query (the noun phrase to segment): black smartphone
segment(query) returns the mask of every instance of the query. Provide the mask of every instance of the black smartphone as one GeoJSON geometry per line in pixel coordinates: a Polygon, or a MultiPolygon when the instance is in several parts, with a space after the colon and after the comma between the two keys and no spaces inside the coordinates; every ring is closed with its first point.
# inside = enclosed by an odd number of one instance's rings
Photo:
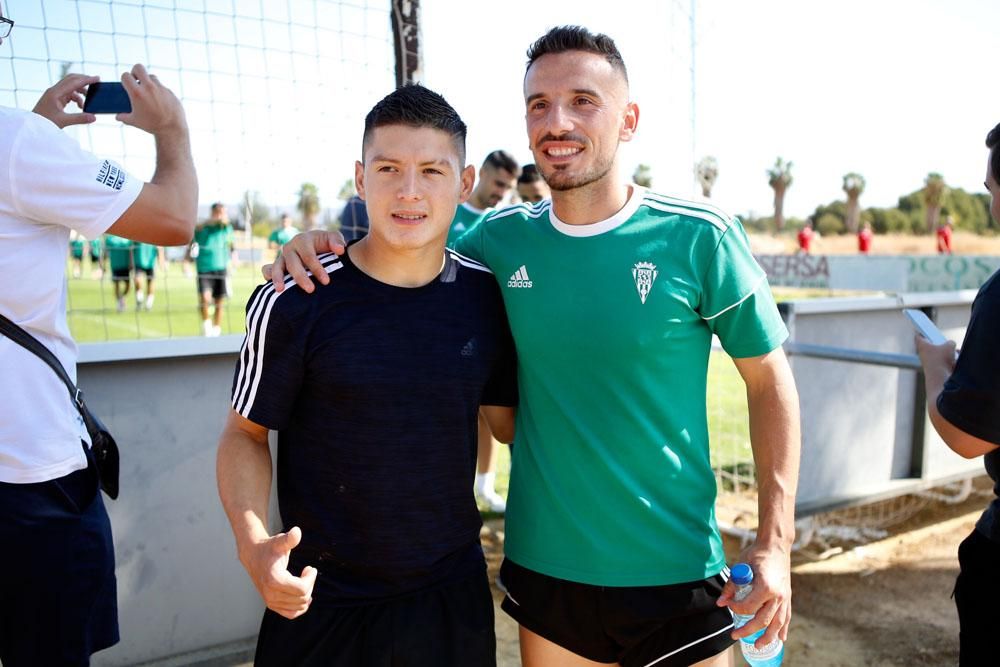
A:
{"type": "Polygon", "coordinates": [[[132,111],[131,102],[121,82],[96,82],[88,86],[83,108],[84,112],[99,114],[106,113],[128,113],[132,111]]]}

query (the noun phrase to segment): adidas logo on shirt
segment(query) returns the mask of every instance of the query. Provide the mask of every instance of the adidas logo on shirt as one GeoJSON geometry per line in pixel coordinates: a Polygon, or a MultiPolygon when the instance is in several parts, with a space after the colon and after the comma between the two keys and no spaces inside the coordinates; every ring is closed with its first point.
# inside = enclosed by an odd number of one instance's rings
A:
{"type": "Polygon", "coordinates": [[[511,288],[531,288],[533,284],[527,273],[525,265],[523,265],[509,278],[507,285],[511,288]]]}

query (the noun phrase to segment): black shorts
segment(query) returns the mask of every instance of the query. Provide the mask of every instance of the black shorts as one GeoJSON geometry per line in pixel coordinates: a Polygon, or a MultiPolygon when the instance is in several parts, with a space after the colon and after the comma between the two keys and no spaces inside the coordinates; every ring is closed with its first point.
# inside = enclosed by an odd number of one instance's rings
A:
{"type": "Polygon", "coordinates": [[[146,274],[148,280],[152,280],[155,276],[155,267],[152,266],[148,268],[140,267],[136,266],[135,271],[137,276],[140,271],[146,274]]]}
{"type": "Polygon", "coordinates": [[[112,269],[111,273],[113,281],[127,281],[131,279],[132,268],[125,268],[123,269],[112,269]]]}
{"type": "Polygon", "coordinates": [[[211,293],[214,299],[222,299],[228,296],[228,284],[227,273],[225,270],[217,271],[199,272],[197,280],[199,296],[207,293],[211,293]]]}
{"type": "Polygon", "coordinates": [[[115,644],[119,640],[114,555],[110,523],[98,487],[97,474],[92,455],[88,452],[89,467],[51,481],[26,484],[0,483],[0,572],[5,573],[0,579],[0,659],[5,667],[23,667],[43,665],[75,666],[88,664],[92,653],[115,644]]]}
{"type": "Polygon", "coordinates": [[[496,650],[493,602],[485,569],[471,576],[440,587],[387,601],[348,607],[324,607],[317,601],[303,616],[289,620],[269,610],[265,611],[257,643],[254,667],[496,667],[496,650]]]}
{"type": "Polygon", "coordinates": [[[734,625],[729,609],[715,604],[728,577],[720,574],[702,581],[672,585],[640,587],[611,587],[590,585],[558,579],[524,568],[505,558],[499,574],[507,593],[501,608],[528,630],[578,655],[594,661],[606,663],[617,662],[623,667],[668,666],[684,667],[719,654],[735,643],[730,634],[734,625]]]}
{"type": "Polygon", "coordinates": [[[955,584],[954,595],[960,623],[960,647],[959,664],[963,666],[991,663],[997,650],[993,643],[997,600],[1000,596],[1000,572],[997,567],[1000,562],[1000,545],[975,530],[959,545],[958,552],[960,571],[955,584]],[[994,656],[986,661],[985,656],[994,656]]]}

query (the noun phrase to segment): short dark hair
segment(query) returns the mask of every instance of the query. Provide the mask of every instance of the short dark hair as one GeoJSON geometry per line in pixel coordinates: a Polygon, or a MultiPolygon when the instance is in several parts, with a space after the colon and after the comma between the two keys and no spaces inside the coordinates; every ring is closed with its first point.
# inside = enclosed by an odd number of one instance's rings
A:
{"type": "Polygon", "coordinates": [[[495,168],[502,169],[514,175],[519,174],[520,168],[516,159],[510,154],[503,150],[495,150],[487,155],[483,162],[483,166],[489,165],[495,168]]]}
{"type": "Polygon", "coordinates": [[[464,167],[465,159],[465,143],[467,132],[467,127],[453,107],[439,94],[419,84],[408,84],[397,89],[375,104],[366,117],[363,139],[362,156],[372,133],[376,128],[391,125],[404,125],[416,128],[429,128],[444,131],[452,137],[459,154],[459,164],[464,167]]]}
{"type": "Polygon", "coordinates": [[[211,211],[213,214],[225,209],[225,204],[221,202],[216,202],[211,205],[211,211]]]}
{"type": "Polygon", "coordinates": [[[520,175],[517,180],[517,184],[529,184],[543,179],[535,164],[528,164],[523,167],[520,175]]]}
{"type": "Polygon", "coordinates": [[[1000,146],[1000,124],[997,124],[988,134],[986,140],[986,145],[990,152],[990,168],[994,180],[1000,183],[1000,150],[996,147],[1000,146]]]}
{"type": "Polygon", "coordinates": [[[527,52],[528,59],[526,71],[541,57],[548,54],[556,54],[571,51],[583,51],[603,56],[610,63],[612,67],[621,72],[627,84],[628,80],[627,70],[623,59],[613,39],[602,33],[592,33],[586,27],[570,25],[552,28],[530,46],[527,52]]]}

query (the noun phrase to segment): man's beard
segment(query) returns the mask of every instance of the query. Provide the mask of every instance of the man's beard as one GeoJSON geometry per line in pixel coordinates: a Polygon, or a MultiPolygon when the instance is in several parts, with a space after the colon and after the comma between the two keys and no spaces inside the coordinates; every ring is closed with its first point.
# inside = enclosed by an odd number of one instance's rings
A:
{"type": "Polygon", "coordinates": [[[605,163],[596,165],[592,168],[582,173],[572,174],[560,169],[554,169],[548,173],[540,169],[543,179],[552,191],[568,191],[584,187],[602,179],[612,170],[613,160],[605,163]]]}
{"type": "Polygon", "coordinates": [[[615,152],[607,160],[598,159],[596,164],[582,173],[573,174],[567,173],[566,169],[552,168],[547,172],[542,167],[543,161],[536,159],[536,164],[543,179],[552,191],[567,191],[587,186],[604,178],[614,168],[614,158],[619,145],[615,145],[615,152]]]}

